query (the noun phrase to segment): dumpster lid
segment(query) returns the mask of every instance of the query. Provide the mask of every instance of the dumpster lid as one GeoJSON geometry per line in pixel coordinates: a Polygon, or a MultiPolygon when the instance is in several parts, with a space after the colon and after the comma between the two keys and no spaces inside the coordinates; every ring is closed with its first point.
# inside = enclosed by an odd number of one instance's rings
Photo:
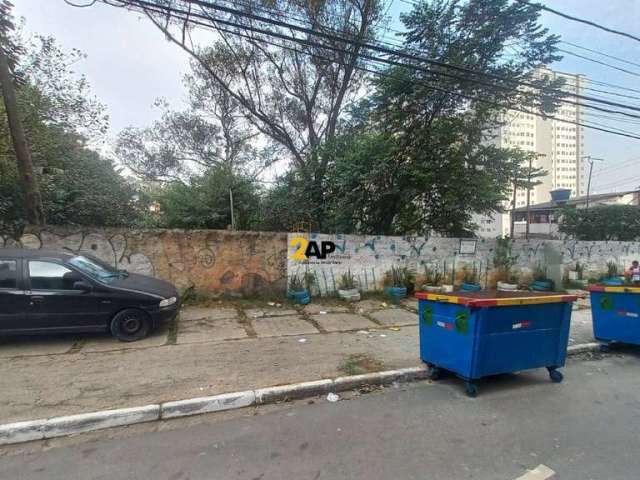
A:
{"type": "Polygon", "coordinates": [[[488,291],[467,292],[457,291],[450,293],[439,293],[419,292],[414,295],[419,299],[458,304],[474,307],[507,306],[570,302],[577,300],[577,296],[554,293],[532,292],[509,292],[490,290],[488,291]]]}
{"type": "Polygon", "coordinates": [[[592,285],[591,285],[586,288],[590,291],[598,292],[621,293],[640,293],[640,287],[618,286],[593,285],[592,285]]]}

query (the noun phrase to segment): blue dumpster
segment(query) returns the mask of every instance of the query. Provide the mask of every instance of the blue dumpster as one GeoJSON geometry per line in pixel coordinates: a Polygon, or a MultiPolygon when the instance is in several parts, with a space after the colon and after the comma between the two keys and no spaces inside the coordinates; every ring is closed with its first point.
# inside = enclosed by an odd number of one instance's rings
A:
{"type": "Polygon", "coordinates": [[[635,287],[596,285],[590,287],[591,306],[594,336],[603,346],[605,351],[610,344],[616,342],[640,345],[640,287],[635,287]]]}
{"type": "Polygon", "coordinates": [[[420,292],[415,295],[419,300],[420,359],[431,367],[431,378],[436,379],[443,370],[454,372],[465,381],[465,390],[469,396],[475,396],[477,392],[476,380],[486,376],[543,367],[548,369],[551,380],[561,382],[562,374],[556,369],[565,365],[572,305],[577,296],[547,293],[527,292],[498,292],[494,291],[460,292],[445,294],[420,292]]]}

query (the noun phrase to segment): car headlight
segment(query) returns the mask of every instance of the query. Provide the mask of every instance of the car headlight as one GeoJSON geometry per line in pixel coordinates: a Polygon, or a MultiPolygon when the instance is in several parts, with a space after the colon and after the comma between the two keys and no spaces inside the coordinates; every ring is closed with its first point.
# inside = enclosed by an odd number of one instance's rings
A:
{"type": "Polygon", "coordinates": [[[170,297],[159,302],[159,307],[167,307],[176,303],[177,299],[176,297],[170,297]]]}

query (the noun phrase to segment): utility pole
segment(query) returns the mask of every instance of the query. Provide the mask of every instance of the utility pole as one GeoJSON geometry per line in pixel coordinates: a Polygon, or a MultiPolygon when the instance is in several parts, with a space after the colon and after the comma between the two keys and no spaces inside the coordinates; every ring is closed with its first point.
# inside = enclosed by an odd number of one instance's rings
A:
{"type": "Polygon", "coordinates": [[[589,209],[590,192],[592,173],[593,169],[594,161],[604,161],[604,159],[602,158],[598,158],[590,156],[583,156],[580,158],[588,160],[590,164],[589,171],[587,190],[586,199],[586,207],[584,208],[589,209]]]}
{"type": "Polygon", "coordinates": [[[38,182],[34,172],[32,160],[23,127],[18,111],[15,90],[9,66],[7,55],[4,48],[5,38],[0,38],[0,82],[9,128],[16,157],[19,176],[25,196],[26,215],[29,223],[33,225],[44,225],[45,219],[38,182]]]}
{"type": "Polygon", "coordinates": [[[526,213],[527,217],[526,220],[526,224],[525,239],[529,240],[530,226],[530,195],[532,187],[531,183],[532,171],[532,162],[533,158],[529,156],[529,160],[527,176],[527,193],[526,208],[527,212],[526,213]]]}
{"type": "Polygon", "coordinates": [[[515,238],[515,215],[517,196],[517,192],[518,178],[516,173],[513,182],[513,191],[512,208],[510,218],[510,238],[513,239],[515,238]]]}
{"type": "Polygon", "coordinates": [[[235,218],[234,213],[233,195],[231,189],[229,189],[230,206],[231,214],[231,228],[232,230],[236,230],[235,218]]]}

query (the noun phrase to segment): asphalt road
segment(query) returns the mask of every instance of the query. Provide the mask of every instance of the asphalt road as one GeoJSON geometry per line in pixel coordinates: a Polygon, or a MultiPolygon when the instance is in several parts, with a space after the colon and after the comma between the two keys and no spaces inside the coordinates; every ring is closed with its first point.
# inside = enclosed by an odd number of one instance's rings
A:
{"type": "Polygon", "coordinates": [[[418,479],[479,479],[514,480],[531,468],[543,464],[554,470],[560,480],[638,479],[640,470],[640,357],[632,353],[595,360],[572,360],[565,370],[565,383],[552,384],[543,370],[512,376],[497,377],[481,383],[477,399],[465,398],[460,382],[453,379],[432,384],[425,382],[331,403],[323,399],[311,404],[303,402],[242,413],[230,418],[207,416],[172,422],[170,431],[130,431],[126,434],[103,433],[55,444],[32,444],[21,450],[4,451],[0,458],[0,479],[169,479],[173,480],[198,479],[296,480],[349,479],[385,480],[418,479]]]}

